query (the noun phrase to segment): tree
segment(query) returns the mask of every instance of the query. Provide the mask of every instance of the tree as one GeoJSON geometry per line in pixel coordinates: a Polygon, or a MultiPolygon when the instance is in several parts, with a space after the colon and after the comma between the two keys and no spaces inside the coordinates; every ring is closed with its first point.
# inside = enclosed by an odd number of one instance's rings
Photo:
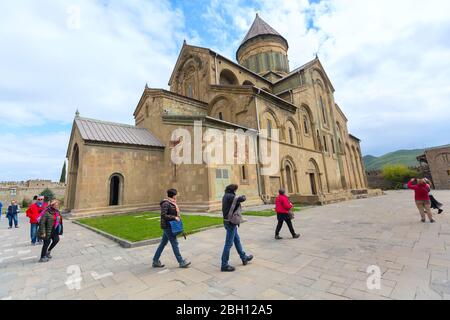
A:
{"type": "Polygon", "coordinates": [[[60,180],[60,183],[66,183],[66,163],[65,161],[62,169],[60,180]]]}
{"type": "Polygon", "coordinates": [[[54,194],[52,190],[51,192],[51,190],[47,188],[41,192],[41,195],[44,196],[45,200],[45,202],[47,202],[51,201],[55,199],[55,195],[54,194]]]}
{"type": "Polygon", "coordinates": [[[386,165],[382,170],[382,175],[386,180],[390,181],[394,184],[396,188],[400,188],[402,187],[404,183],[406,183],[412,178],[418,175],[417,171],[411,169],[404,165],[397,164],[395,165],[386,165]]]}

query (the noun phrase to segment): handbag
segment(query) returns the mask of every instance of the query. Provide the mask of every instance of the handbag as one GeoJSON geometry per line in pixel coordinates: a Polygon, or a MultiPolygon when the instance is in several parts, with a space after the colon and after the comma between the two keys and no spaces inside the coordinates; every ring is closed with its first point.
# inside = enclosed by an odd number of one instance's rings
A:
{"type": "Polygon", "coordinates": [[[169,222],[171,229],[172,233],[175,237],[181,234],[183,235],[186,240],[186,236],[184,233],[184,228],[182,220],[181,219],[178,221],[174,220],[169,222]]]}
{"type": "Polygon", "coordinates": [[[293,211],[291,210],[293,209],[289,210],[288,214],[289,218],[289,220],[294,220],[295,219],[295,215],[293,211]]]}

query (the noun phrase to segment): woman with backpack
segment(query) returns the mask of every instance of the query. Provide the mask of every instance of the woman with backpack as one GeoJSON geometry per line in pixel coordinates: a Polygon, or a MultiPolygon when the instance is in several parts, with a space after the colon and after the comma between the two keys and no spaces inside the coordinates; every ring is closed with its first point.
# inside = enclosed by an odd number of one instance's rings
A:
{"type": "Polygon", "coordinates": [[[241,207],[241,203],[247,201],[245,196],[236,197],[236,192],[238,189],[238,185],[231,185],[226,188],[222,203],[222,209],[224,220],[224,226],[226,230],[226,239],[221,261],[221,272],[231,272],[235,271],[235,268],[229,265],[229,261],[230,251],[234,243],[236,248],[244,266],[255,258],[251,255],[246,255],[241,244],[237,229],[240,223],[239,219],[241,207]]]}
{"type": "Polygon", "coordinates": [[[285,221],[291,233],[293,238],[296,239],[300,238],[300,235],[296,233],[293,227],[292,222],[292,216],[291,211],[294,206],[289,200],[289,199],[286,195],[285,189],[279,189],[279,195],[276,199],[275,203],[276,205],[275,210],[277,214],[278,226],[277,224],[275,235],[275,239],[278,240],[284,239],[279,235],[283,225],[285,221]]]}
{"type": "Polygon", "coordinates": [[[170,222],[175,221],[180,222],[180,210],[177,204],[176,200],[177,194],[177,190],[173,189],[169,189],[167,193],[168,198],[160,202],[161,212],[161,218],[160,223],[163,234],[161,242],[154,256],[152,264],[153,268],[162,268],[166,265],[161,264],[160,257],[168,242],[170,242],[175,256],[179,264],[180,268],[188,268],[192,263],[183,259],[180,252],[179,247],[178,241],[176,235],[172,231],[170,222]]]}
{"type": "Polygon", "coordinates": [[[43,263],[49,261],[52,257],[51,252],[56,246],[60,242],[60,237],[63,233],[63,221],[62,216],[59,210],[60,204],[58,200],[52,200],[50,204],[44,211],[39,222],[39,229],[38,233],[40,238],[44,241],[39,262],[43,263]]]}

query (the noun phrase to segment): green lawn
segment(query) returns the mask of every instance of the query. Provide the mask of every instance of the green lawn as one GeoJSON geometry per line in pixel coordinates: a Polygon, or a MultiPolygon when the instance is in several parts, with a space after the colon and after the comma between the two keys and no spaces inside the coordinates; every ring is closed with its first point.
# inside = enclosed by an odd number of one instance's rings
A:
{"type": "MultiPolygon", "coordinates": [[[[267,210],[263,211],[251,211],[243,212],[243,215],[246,216],[265,217],[267,217],[276,216],[276,212],[273,210],[267,210]]],[[[295,205],[294,208],[294,212],[298,212],[301,211],[304,206],[305,205],[295,205]]]]}
{"type": "MultiPolygon", "coordinates": [[[[77,220],[81,223],[95,228],[121,238],[132,242],[136,242],[144,240],[160,238],[162,235],[162,231],[160,227],[160,214],[153,212],[144,212],[128,215],[121,215],[101,217],[88,218],[77,220]]],[[[184,215],[182,218],[186,235],[197,232],[201,229],[208,227],[215,226],[223,224],[223,219],[214,217],[202,216],[196,216],[184,215]]]]}
{"type": "Polygon", "coordinates": [[[267,210],[265,211],[253,211],[243,212],[242,214],[245,216],[265,217],[269,217],[277,215],[276,214],[276,212],[272,210],[267,210]]]}

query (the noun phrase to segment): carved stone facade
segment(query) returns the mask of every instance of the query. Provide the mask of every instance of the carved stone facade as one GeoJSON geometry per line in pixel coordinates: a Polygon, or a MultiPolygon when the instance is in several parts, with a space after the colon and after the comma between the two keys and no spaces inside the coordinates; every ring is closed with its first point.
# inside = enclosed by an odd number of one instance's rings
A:
{"type": "MultiPolygon", "coordinates": [[[[75,123],[68,151],[69,167],[68,197],[74,203],[69,209],[80,214],[95,211],[111,211],[108,202],[111,187],[110,178],[115,174],[120,174],[122,197],[115,211],[156,208],[166,189],[173,187],[180,190],[180,202],[186,211],[212,211],[220,209],[222,195],[226,184],[235,183],[240,185],[239,193],[246,194],[250,200],[246,204],[259,204],[273,200],[280,188],[284,187],[295,202],[324,203],[351,199],[357,194],[379,194],[379,191],[367,191],[367,182],[360,149],[360,140],[348,133],[346,117],[334,99],[334,89],[318,57],[290,73],[286,64],[286,70],[275,69],[278,63],[263,65],[272,69],[259,74],[209,49],[184,44],[169,81],[170,91],[146,87],[134,113],[136,128],[146,129],[161,141],[163,148],[156,148],[122,144],[118,141],[111,143],[98,143],[84,140],[79,134],[75,123]],[[243,165],[209,166],[205,164],[174,165],[171,160],[172,133],[177,129],[185,129],[195,137],[195,121],[202,123],[202,135],[208,127],[220,130],[234,129],[253,130],[260,139],[274,140],[272,136],[264,137],[260,134],[262,129],[279,130],[280,134],[278,141],[280,146],[279,172],[270,176],[262,176],[258,165],[243,165]],[[74,162],[74,149],[78,158],[74,162]]],[[[243,42],[241,56],[245,58],[248,50],[255,50],[256,54],[264,54],[264,44],[269,48],[285,43],[281,40],[273,42],[279,36],[270,28],[260,24],[265,23],[257,16],[256,29],[248,33],[252,36],[243,42]]]]}
{"type": "Polygon", "coordinates": [[[431,174],[431,178],[434,186],[437,190],[450,190],[450,144],[445,146],[433,148],[426,150],[424,155],[418,157],[423,172],[431,174]]]}

